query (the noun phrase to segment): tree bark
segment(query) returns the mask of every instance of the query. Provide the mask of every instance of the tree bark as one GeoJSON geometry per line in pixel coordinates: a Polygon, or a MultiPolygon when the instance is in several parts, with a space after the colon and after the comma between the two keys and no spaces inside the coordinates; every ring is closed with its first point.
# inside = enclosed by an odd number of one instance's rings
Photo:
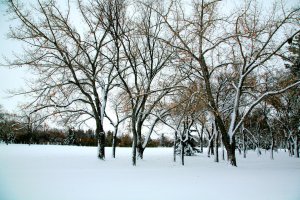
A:
{"type": "Polygon", "coordinates": [[[200,142],[200,152],[203,153],[203,126],[201,129],[200,142]]]}
{"type": "Polygon", "coordinates": [[[143,155],[145,148],[143,148],[142,143],[143,142],[138,142],[137,146],[138,156],[140,159],[143,159],[143,155]]]}
{"type": "Polygon", "coordinates": [[[118,128],[116,126],[115,129],[113,136],[112,145],[112,157],[115,158],[116,154],[116,144],[118,128]]]}
{"type": "Polygon", "coordinates": [[[184,150],[185,146],[184,148],[184,143],[181,139],[180,143],[181,147],[181,162],[184,167],[184,150]]]}
{"type": "Polygon", "coordinates": [[[259,157],[261,154],[260,143],[259,138],[258,136],[256,148],[257,154],[259,157]]]}
{"type": "Polygon", "coordinates": [[[106,159],[105,158],[105,134],[103,128],[103,126],[101,124],[100,119],[98,122],[97,120],[96,127],[97,125],[96,129],[96,133],[98,144],[98,158],[102,160],[106,159]]]}
{"type": "Polygon", "coordinates": [[[270,157],[273,161],[274,157],[274,135],[272,131],[271,133],[271,142],[270,153],[270,157]]]}
{"type": "Polygon", "coordinates": [[[211,155],[215,155],[214,150],[214,140],[212,139],[210,143],[210,149],[211,155]]]}
{"type": "Polygon", "coordinates": [[[174,141],[173,154],[173,161],[176,162],[176,148],[177,136],[177,132],[175,131],[174,141]]]}
{"type": "Polygon", "coordinates": [[[296,158],[299,158],[299,146],[298,137],[297,133],[296,133],[294,141],[294,149],[295,147],[294,151],[295,153],[294,154],[296,158]]]}
{"type": "Polygon", "coordinates": [[[225,151],[223,141],[222,144],[222,160],[225,160],[225,151]]]}
{"type": "Polygon", "coordinates": [[[219,145],[218,147],[219,138],[219,134],[218,130],[216,130],[217,132],[216,131],[215,144],[215,160],[213,161],[218,162],[219,162],[219,158],[218,149],[219,145]]]}
{"type": "Polygon", "coordinates": [[[232,140],[232,141],[230,145],[228,146],[227,151],[227,155],[229,163],[233,166],[237,166],[236,162],[235,149],[235,138],[233,135],[232,140]]]}
{"type": "Polygon", "coordinates": [[[243,133],[243,158],[246,158],[246,139],[244,131],[243,131],[242,135],[243,133]]]}
{"type": "Polygon", "coordinates": [[[132,165],[135,166],[136,166],[136,162],[137,154],[136,156],[137,152],[137,137],[135,133],[133,136],[132,151],[132,165]]]}
{"type": "MultiPolygon", "coordinates": [[[[137,122],[137,127],[136,131],[137,135],[137,150],[138,158],[143,159],[143,154],[144,150],[142,142],[142,136],[141,132],[142,126],[142,122],[140,121],[137,122]]],[[[138,120],[140,120],[139,118],[138,120]]]]}
{"type": "Polygon", "coordinates": [[[292,142],[290,140],[289,138],[288,145],[289,156],[294,156],[294,151],[292,142]]]}

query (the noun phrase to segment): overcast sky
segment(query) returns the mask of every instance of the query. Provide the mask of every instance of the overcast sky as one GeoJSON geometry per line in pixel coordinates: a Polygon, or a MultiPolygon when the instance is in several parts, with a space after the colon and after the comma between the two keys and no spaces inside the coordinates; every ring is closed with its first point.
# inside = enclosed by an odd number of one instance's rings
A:
{"type": "MultiPolygon", "coordinates": [[[[14,69],[14,70],[6,68],[7,67],[0,66],[0,104],[7,110],[11,111],[15,109],[18,101],[22,100],[18,98],[7,98],[8,94],[5,91],[10,90],[18,88],[23,84],[22,78],[25,74],[23,69],[14,69]]],[[[7,16],[5,16],[5,10],[4,5],[3,5],[0,0],[0,64],[3,64],[4,62],[3,56],[10,57],[10,56],[12,52],[16,47],[17,43],[13,41],[7,39],[7,33],[9,29],[10,22],[8,20],[7,16]]]]}
{"type": "MultiPolygon", "coordinates": [[[[25,86],[24,78],[30,78],[30,74],[24,69],[18,68],[10,69],[6,67],[0,66],[0,103],[6,110],[11,112],[17,110],[17,105],[25,101],[24,97],[18,97],[8,98],[10,95],[6,92],[9,90],[14,90],[19,89],[25,86]]],[[[5,7],[1,0],[0,1],[0,64],[5,63],[3,56],[7,57],[11,57],[13,51],[17,51],[22,46],[18,42],[7,39],[7,34],[9,30],[9,26],[12,26],[11,22],[5,14],[5,7]]],[[[300,0],[286,0],[287,3],[293,5],[300,5],[300,0]]],[[[236,3],[240,0],[224,0],[223,3],[228,4],[228,2],[232,2],[236,3]]],[[[263,2],[270,2],[270,0],[266,0],[263,2]]]]}

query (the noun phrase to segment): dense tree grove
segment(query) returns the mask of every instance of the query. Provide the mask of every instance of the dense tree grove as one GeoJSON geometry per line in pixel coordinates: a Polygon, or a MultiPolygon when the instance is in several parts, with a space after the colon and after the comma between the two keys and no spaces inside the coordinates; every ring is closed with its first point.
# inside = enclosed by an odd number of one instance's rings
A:
{"type": "Polygon", "coordinates": [[[30,95],[32,101],[22,107],[23,112],[28,113],[21,123],[5,119],[1,114],[1,139],[7,143],[18,140],[9,133],[25,128],[29,143],[39,143],[34,140],[44,122],[51,119],[65,127],[69,127],[69,134],[53,131],[50,135],[62,135],[60,144],[99,145],[98,158],[105,159],[105,146],[113,146],[113,157],[116,156],[115,146],[132,146],[132,164],[136,166],[137,158],[143,159],[144,148],[151,146],[174,146],[174,162],[178,152],[181,156],[181,162],[184,166],[184,156],[191,156],[203,152],[203,147],[208,147],[208,157],[214,155],[215,162],[219,162],[219,150],[223,148],[221,156],[233,166],[237,166],[236,149],[246,157],[247,151],[256,149],[259,155],[262,149],[269,150],[272,160],[277,149],[287,149],[290,154],[299,157],[300,111],[300,72],[299,68],[300,14],[299,5],[286,5],[281,1],[264,3],[253,0],[238,1],[235,7],[227,5],[225,1],[209,0],[180,1],[176,0],[153,0],[137,1],[125,0],[65,1],[61,3],[51,0],[36,0],[35,4],[29,5],[16,0],[7,0],[8,13],[16,22],[10,31],[9,37],[24,43],[23,54],[7,61],[9,66],[28,67],[36,73],[36,80],[32,81],[29,88],[15,95],[30,95]],[[77,131],[73,127],[84,126],[93,121],[95,129],[94,134],[77,131]],[[106,118],[114,128],[113,132],[104,133],[106,118]],[[155,133],[157,139],[150,139],[155,133]],[[227,6],[227,11],[221,10],[227,6]],[[90,144],[87,139],[93,140],[90,144]]]}

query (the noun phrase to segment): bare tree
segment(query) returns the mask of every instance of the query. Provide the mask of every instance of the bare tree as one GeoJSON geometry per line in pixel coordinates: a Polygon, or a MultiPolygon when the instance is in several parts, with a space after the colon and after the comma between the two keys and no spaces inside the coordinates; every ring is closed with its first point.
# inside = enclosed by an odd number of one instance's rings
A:
{"type": "MultiPolygon", "coordinates": [[[[116,67],[118,72],[121,86],[127,94],[126,102],[130,112],[131,120],[131,125],[133,137],[133,152],[132,157],[133,165],[136,165],[136,152],[140,158],[143,158],[143,153],[149,137],[147,137],[143,145],[143,140],[142,129],[147,119],[149,119],[151,112],[167,94],[171,92],[176,84],[176,78],[172,72],[168,72],[167,68],[170,66],[170,61],[173,54],[169,47],[157,38],[164,33],[162,22],[162,17],[154,12],[147,6],[143,3],[137,3],[134,17],[130,18],[126,18],[122,15],[122,1],[114,1],[113,10],[110,14],[113,24],[110,31],[111,36],[119,53],[116,63],[116,67]],[[113,20],[115,16],[120,16],[120,18],[113,20]]],[[[159,1],[148,1],[147,5],[155,6],[159,9],[163,9],[159,1]]],[[[156,124],[158,120],[154,120],[154,125],[156,124]]]]}
{"type": "Polygon", "coordinates": [[[56,2],[51,0],[42,2],[37,0],[35,4],[29,7],[17,1],[7,1],[9,8],[9,12],[18,23],[20,25],[12,28],[9,37],[21,41],[25,44],[22,55],[16,56],[15,60],[9,62],[10,66],[25,66],[33,70],[38,78],[29,85],[29,90],[19,93],[29,95],[33,99],[29,106],[34,107],[33,112],[45,110],[52,116],[63,118],[65,123],[76,122],[81,124],[90,119],[94,120],[96,127],[96,133],[99,149],[98,156],[101,160],[105,158],[105,135],[103,127],[104,112],[106,105],[109,90],[114,87],[113,81],[116,76],[113,72],[113,65],[108,62],[108,57],[113,56],[114,52],[110,52],[108,48],[109,44],[108,31],[110,26],[109,21],[103,17],[102,12],[105,12],[104,1],[97,1],[84,3],[79,0],[77,2],[77,7],[68,0],[63,10],[56,2]],[[74,24],[73,14],[77,15],[82,22],[81,24],[74,24]]]}
{"type": "MultiPolygon", "coordinates": [[[[283,88],[278,87],[272,91],[264,91],[261,86],[261,81],[249,88],[250,81],[254,75],[259,81],[259,76],[261,71],[271,70],[274,63],[283,50],[289,39],[299,33],[299,28],[297,19],[299,18],[299,9],[286,10],[284,6],[279,7],[275,4],[268,13],[261,11],[255,1],[245,1],[238,10],[228,16],[220,15],[217,9],[220,1],[207,1],[201,0],[193,2],[192,7],[188,9],[178,1],[173,0],[170,4],[167,14],[162,14],[164,21],[173,35],[174,40],[165,42],[182,52],[190,62],[194,63],[191,68],[203,82],[206,93],[207,101],[211,112],[214,116],[219,130],[222,136],[222,140],[226,148],[229,162],[236,167],[235,148],[235,136],[246,117],[256,105],[269,96],[279,94],[299,84],[300,82],[295,82],[283,88]],[[216,92],[216,75],[226,71],[231,72],[232,81],[228,82],[231,96],[226,114],[224,116],[218,104],[216,92]],[[187,10],[193,10],[192,14],[187,14],[187,10]],[[229,113],[229,123],[226,122],[229,113]],[[255,88],[255,92],[250,90],[255,88]],[[247,105],[242,104],[246,101],[247,105]]],[[[156,13],[161,13],[157,9],[156,13]]]]}

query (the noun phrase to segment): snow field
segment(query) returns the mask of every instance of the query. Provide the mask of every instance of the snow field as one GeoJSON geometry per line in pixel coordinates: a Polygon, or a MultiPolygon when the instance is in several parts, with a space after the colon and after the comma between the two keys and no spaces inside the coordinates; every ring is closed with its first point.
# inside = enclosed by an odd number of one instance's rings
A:
{"type": "Polygon", "coordinates": [[[119,199],[142,200],[166,199],[177,200],[228,200],[300,200],[300,159],[289,157],[287,153],[280,151],[274,154],[275,160],[270,160],[268,151],[258,158],[256,152],[249,152],[246,159],[237,154],[237,168],[228,165],[226,161],[215,163],[212,158],[207,158],[206,153],[191,157],[186,157],[185,166],[180,166],[179,157],[177,163],[172,162],[172,148],[146,148],[143,160],[139,160],[134,168],[131,164],[131,148],[117,148],[116,159],[111,158],[111,148],[106,148],[106,159],[104,163],[96,158],[97,147],[56,146],[52,145],[10,145],[0,144],[0,200],[112,200],[119,199]]]}

